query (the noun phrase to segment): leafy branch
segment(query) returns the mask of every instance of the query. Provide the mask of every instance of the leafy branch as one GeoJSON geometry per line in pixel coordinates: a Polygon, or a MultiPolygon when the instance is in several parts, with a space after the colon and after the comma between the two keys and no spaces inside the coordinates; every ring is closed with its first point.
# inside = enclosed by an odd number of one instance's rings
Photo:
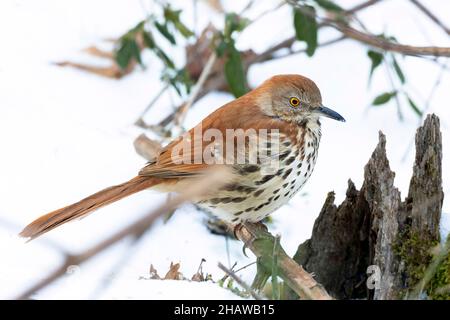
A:
{"type": "Polygon", "coordinates": [[[163,15],[164,19],[160,20],[157,16],[152,15],[141,21],[134,27],[121,36],[118,41],[114,53],[115,60],[121,69],[125,70],[130,67],[133,63],[138,63],[144,67],[141,56],[143,49],[149,49],[161,61],[164,66],[164,70],[162,74],[162,80],[172,86],[181,97],[183,92],[189,93],[192,85],[191,78],[184,68],[178,69],[173,61],[160,46],[155,39],[154,33],[157,32],[172,45],[176,45],[176,33],[187,39],[195,35],[180,19],[181,10],[173,10],[169,4],[163,7],[163,15]]]}

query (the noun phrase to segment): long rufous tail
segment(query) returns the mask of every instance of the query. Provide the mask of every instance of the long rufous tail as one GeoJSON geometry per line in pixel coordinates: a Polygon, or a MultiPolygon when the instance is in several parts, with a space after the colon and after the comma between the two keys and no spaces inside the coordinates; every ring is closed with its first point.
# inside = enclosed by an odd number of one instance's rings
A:
{"type": "Polygon", "coordinates": [[[150,177],[137,176],[127,182],[104,189],[81,200],[75,203],[57,210],[53,211],[38,218],[25,227],[20,234],[20,236],[28,238],[31,240],[65,223],[75,219],[81,218],[94,211],[102,207],[117,201],[125,197],[151,187],[159,183],[159,179],[149,178],[150,177]]]}

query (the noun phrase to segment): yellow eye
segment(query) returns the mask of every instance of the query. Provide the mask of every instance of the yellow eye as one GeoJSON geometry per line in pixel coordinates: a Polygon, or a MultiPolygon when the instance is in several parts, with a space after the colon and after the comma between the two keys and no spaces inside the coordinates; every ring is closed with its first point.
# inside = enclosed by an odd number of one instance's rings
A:
{"type": "Polygon", "coordinates": [[[298,107],[300,105],[300,101],[299,99],[295,97],[291,97],[290,100],[290,102],[291,106],[296,107],[298,107]]]}

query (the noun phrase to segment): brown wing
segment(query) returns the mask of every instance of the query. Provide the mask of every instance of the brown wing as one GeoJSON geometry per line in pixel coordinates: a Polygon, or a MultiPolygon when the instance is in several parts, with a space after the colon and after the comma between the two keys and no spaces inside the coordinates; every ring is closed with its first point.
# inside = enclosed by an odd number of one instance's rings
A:
{"type": "Polygon", "coordinates": [[[295,137],[297,129],[295,124],[289,124],[282,120],[265,115],[258,106],[263,103],[257,90],[255,90],[223,106],[212,113],[196,126],[190,130],[183,136],[175,140],[165,147],[154,162],[150,163],[139,172],[139,175],[166,178],[181,178],[197,176],[203,174],[210,164],[206,163],[202,155],[212,142],[203,142],[204,133],[211,128],[221,132],[224,138],[227,129],[253,129],[257,130],[262,129],[277,129],[284,134],[291,137],[295,137]]]}

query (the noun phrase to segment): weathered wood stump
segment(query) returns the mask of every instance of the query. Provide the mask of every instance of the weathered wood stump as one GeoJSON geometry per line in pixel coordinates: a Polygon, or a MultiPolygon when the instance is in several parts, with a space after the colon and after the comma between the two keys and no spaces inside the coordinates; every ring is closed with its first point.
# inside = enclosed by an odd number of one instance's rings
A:
{"type": "Polygon", "coordinates": [[[345,201],[337,207],[334,203],[334,192],[329,193],[314,226],[311,239],[300,245],[294,259],[308,271],[314,273],[316,280],[324,286],[332,296],[338,299],[367,298],[372,299],[400,299],[408,295],[424,275],[424,271],[432,260],[430,249],[440,241],[439,225],[444,194],[442,190],[442,143],[438,117],[430,114],[416,133],[416,156],[408,194],[403,202],[399,191],[393,184],[395,174],[390,168],[385,147],[386,137],[380,131],[378,144],[364,170],[364,182],[359,192],[349,180],[345,201]],[[374,286],[374,291],[367,285],[368,281],[374,286]]]}

